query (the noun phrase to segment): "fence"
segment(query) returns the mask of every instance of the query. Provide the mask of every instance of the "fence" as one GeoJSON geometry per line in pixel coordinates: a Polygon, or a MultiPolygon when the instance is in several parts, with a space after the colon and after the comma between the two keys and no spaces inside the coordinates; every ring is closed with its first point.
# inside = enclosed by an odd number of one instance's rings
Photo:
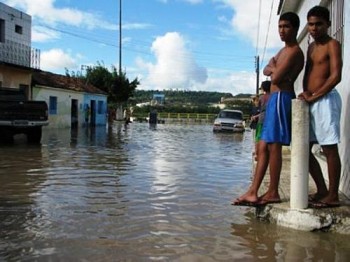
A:
{"type": "MultiPolygon", "coordinates": [[[[175,121],[184,122],[213,122],[217,115],[217,114],[194,113],[175,113],[159,112],[158,115],[158,119],[175,122],[175,121]]],[[[132,117],[136,120],[142,121],[146,120],[149,116],[147,113],[134,113],[132,117]]],[[[249,119],[249,115],[244,115],[244,119],[249,119]]]]}

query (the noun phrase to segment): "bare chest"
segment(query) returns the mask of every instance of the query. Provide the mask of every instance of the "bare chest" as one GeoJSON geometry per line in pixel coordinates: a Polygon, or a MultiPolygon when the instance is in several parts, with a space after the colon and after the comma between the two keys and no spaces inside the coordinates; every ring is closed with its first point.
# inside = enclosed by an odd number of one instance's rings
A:
{"type": "Polygon", "coordinates": [[[312,62],[312,64],[316,65],[321,64],[328,63],[329,61],[329,56],[327,46],[314,46],[311,51],[310,53],[310,57],[312,62]]]}

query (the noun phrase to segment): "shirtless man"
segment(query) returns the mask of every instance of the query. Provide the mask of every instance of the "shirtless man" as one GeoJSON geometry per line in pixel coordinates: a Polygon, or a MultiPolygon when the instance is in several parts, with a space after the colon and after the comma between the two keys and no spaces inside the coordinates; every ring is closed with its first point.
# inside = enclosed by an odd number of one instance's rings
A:
{"type": "Polygon", "coordinates": [[[328,35],[327,31],[330,25],[330,15],[327,8],[319,6],[315,6],[307,13],[308,31],[315,41],[309,45],[307,53],[307,60],[303,84],[304,92],[299,95],[299,98],[303,99],[310,104],[310,147],[309,170],[317,188],[317,192],[313,195],[309,195],[310,206],[315,208],[334,207],[339,206],[339,199],[338,192],[341,168],[341,164],[337,145],[340,139],[340,127],[341,99],[339,94],[334,88],[341,80],[342,63],[340,43],[328,35]],[[320,144],[322,151],[326,157],[327,161],[329,181],[329,191],[327,189],[323,175],[319,164],[311,151],[312,146],[316,143],[320,144]]]}
{"type": "Polygon", "coordinates": [[[304,66],[304,55],[297,42],[296,38],[300,23],[299,18],[295,13],[290,12],[280,15],[278,26],[280,38],[286,44],[275,56],[271,58],[267,66],[264,68],[263,73],[271,78],[270,97],[267,105],[261,138],[258,159],[254,177],[251,185],[247,192],[232,202],[233,205],[240,205],[251,206],[264,205],[270,203],[277,203],[281,201],[278,190],[281,169],[282,167],[282,145],[289,145],[291,140],[291,101],[295,97],[294,86],[294,82],[304,66]],[[258,191],[269,164],[270,171],[270,182],[269,187],[266,193],[258,198],[258,191]]]}

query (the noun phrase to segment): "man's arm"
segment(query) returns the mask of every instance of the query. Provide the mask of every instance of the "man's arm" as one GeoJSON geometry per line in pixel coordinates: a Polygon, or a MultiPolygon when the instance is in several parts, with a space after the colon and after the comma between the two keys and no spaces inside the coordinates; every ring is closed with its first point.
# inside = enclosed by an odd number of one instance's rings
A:
{"type": "Polygon", "coordinates": [[[311,51],[311,47],[310,45],[307,51],[307,57],[304,71],[303,82],[303,90],[304,92],[308,90],[308,81],[310,73],[311,65],[311,59],[310,55],[311,51]]]}
{"type": "Polygon", "coordinates": [[[303,92],[298,95],[298,98],[308,101],[309,97],[313,96],[312,95],[312,93],[308,91],[308,80],[310,75],[311,65],[311,59],[310,55],[311,51],[311,47],[310,45],[307,51],[307,58],[304,71],[303,82],[303,92]]]}
{"type": "Polygon", "coordinates": [[[272,73],[276,65],[276,62],[274,57],[272,57],[269,62],[265,67],[263,71],[263,74],[267,76],[270,76],[272,73]]]}
{"type": "Polygon", "coordinates": [[[303,63],[303,61],[299,61],[297,60],[302,58],[300,56],[300,52],[299,48],[294,48],[285,53],[278,59],[282,59],[281,61],[277,60],[276,66],[272,69],[272,74],[270,75],[271,79],[271,84],[278,85],[282,82],[286,80],[295,80],[293,79],[289,79],[292,77],[289,74],[293,68],[296,63],[303,63]]]}

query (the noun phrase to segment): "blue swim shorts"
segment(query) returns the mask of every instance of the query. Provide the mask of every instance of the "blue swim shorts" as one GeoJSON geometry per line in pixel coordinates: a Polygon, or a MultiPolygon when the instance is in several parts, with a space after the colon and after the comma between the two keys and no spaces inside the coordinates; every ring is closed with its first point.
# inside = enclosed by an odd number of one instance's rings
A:
{"type": "Polygon", "coordinates": [[[294,92],[280,91],[282,92],[277,92],[271,93],[270,97],[268,101],[266,110],[261,139],[267,143],[278,143],[284,145],[289,145],[291,141],[291,107],[292,101],[295,97],[294,92]]]}

